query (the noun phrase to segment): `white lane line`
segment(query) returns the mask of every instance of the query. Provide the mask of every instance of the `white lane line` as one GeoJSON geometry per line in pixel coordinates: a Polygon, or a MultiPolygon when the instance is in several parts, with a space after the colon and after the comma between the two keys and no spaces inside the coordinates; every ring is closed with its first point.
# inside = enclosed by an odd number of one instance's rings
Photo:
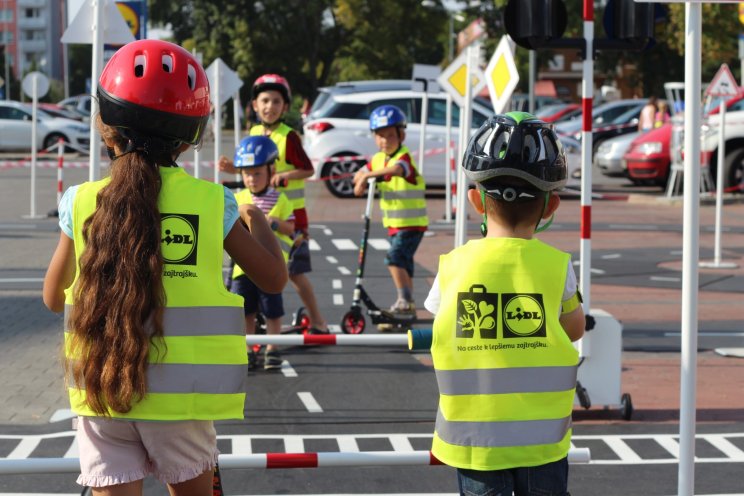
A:
{"type": "MultiPolygon", "coordinates": [[[[319,404],[310,392],[297,392],[298,396],[307,410],[311,413],[321,413],[324,411],[319,404]]],[[[291,450],[287,452],[292,452],[291,450]]]]}
{"type": "Polygon", "coordinates": [[[669,452],[673,457],[678,459],[680,454],[680,447],[678,442],[671,436],[657,436],[654,438],[656,442],[669,452]]]}
{"type": "Polygon", "coordinates": [[[26,437],[20,440],[19,444],[5,457],[11,459],[23,459],[28,458],[31,454],[37,447],[42,439],[34,436],[32,437],[26,437]]]}
{"type": "Polygon", "coordinates": [[[374,238],[368,240],[368,244],[377,250],[387,250],[390,248],[390,244],[388,240],[383,238],[374,238]]]}
{"type": "Polygon", "coordinates": [[[350,239],[331,239],[332,242],[338,250],[358,250],[358,246],[350,239]]]}
{"type": "Polygon", "coordinates": [[[721,435],[709,435],[705,438],[709,443],[722,452],[729,458],[740,461],[744,461],[744,452],[721,435]]]}
{"type": "MultiPolygon", "coordinates": [[[[697,333],[699,337],[744,337],[744,332],[711,332],[701,331],[697,333]]],[[[681,332],[665,332],[664,335],[666,337],[677,337],[681,336],[681,332]]]]}
{"type": "Polygon", "coordinates": [[[342,294],[333,294],[333,304],[337,306],[343,306],[344,304],[344,298],[342,294]]]}
{"type": "Polygon", "coordinates": [[[281,371],[284,376],[289,378],[294,377],[298,377],[298,375],[287,360],[283,360],[281,367],[281,371]]]}
{"type": "Polygon", "coordinates": [[[64,458],[75,458],[79,457],[79,451],[78,447],[77,438],[73,438],[72,442],[70,446],[64,456],[64,458]]]}
{"type": "Polygon", "coordinates": [[[332,230],[328,228],[324,228],[323,231],[325,235],[330,236],[333,234],[332,230]]]}
{"type": "Polygon", "coordinates": [[[359,452],[359,447],[355,437],[352,435],[340,435],[336,437],[340,452],[359,452]]]}
{"type": "Polygon", "coordinates": [[[332,256],[326,256],[326,260],[331,264],[337,264],[339,260],[332,256]]]}
{"type": "Polygon", "coordinates": [[[346,275],[351,275],[351,271],[347,268],[343,266],[339,266],[338,269],[341,274],[346,275]]]}
{"type": "Polygon", "coordinates": [[[302,436],[296,435],[287,435],[284,439],[285,453],[303,453],[305,449],[304,446],[304,442],[302,436]]]}
{"type": "Polygon", "coordinates": [[[232,445],[232,454],[239,455],[249,455],[253,453],[252,448],[251,436],[245,435],[236,435],[231,437],[232,445]]]}
{"type": "MultiPolygon", "coordinates": [[[[594,274],[604,275],[606,272],[603,270],[592,267],[589,271],[594,274]]],[[[574,266],[579,266],[581,262],[579,261],[581,260],[574,260],[573,263],[574,266]]]]}
{"type": "Polygon", "coordinates": [[[389,437],[393,450],[397,452],[405,452],[414,451],[412,446],[407,436],[403,435],[392,435],[389,437]]]}
{"type": "Polygon", "coordinates": [[[615,437],[610,438],[606,438],[605,442],[623,462],[630,463],[637,463],[641,461],[641,457],[634,452],[624,441],[615,437]]]}
{"type": "Polygon", "coordinates": [[[42,282],[45,280],[42,278],[0,278],[0,283],[33,283],[42,282]]]}
{"type": "Polygon", "coordinates": [[[342,289],[343,285],[342,284],[342,280],[340,279],[333,279],[332,282],[332,288],[335,289],[342,289]]]}
{"type": "Polygon", "coordinates": [[[606,260],[611,259],[616,259],[621,258],[622,255],[619,253],[615,253],[617,254],[609,254],[601,256],[601,258],[606,260]]]}
{"type": "Polygon", "coordinates": [[[678,277],[677,277],[655,276],[650,276],[650,280],[660,282],[680,282],[682,278],[678,277]]]}
{"type": "Polygon", "coordinates": [[[669,254],[674,255],[683,255],[683,251],[681,250],[673,250],[669,252],[671,253],[669,254]]]}
{"type": "Polygon", "coordinates": [[[309,241],[309,249],[312,251],[319,251],[321,250],[320,246],[315,240],[311,238],[309,241]]]}
{"type": "Polygon", "coordinates": [[[74,418],[78,416],[70,410],[72,409],[57,409],[50,418],[49,422],[51,423],[74,418]]]}

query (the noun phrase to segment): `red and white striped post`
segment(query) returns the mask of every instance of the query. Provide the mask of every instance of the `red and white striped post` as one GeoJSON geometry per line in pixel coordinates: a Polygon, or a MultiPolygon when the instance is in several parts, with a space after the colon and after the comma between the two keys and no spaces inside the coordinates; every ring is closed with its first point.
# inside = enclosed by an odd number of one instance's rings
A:
{"type": "MultiPolygon", "coordinates": [[[[594,84],[593,79],[594,7],[593,0],[583,0],[583,17],[585,44],[585,54],[583,64],[582,91],[582,102],[583,120],[582,124],[581,175],[581,213],[580,234],[581,238],[580,249],[580,288],[583,299],[584,311],[588,314],[591,307],[591,206],[592,198],[592,156],[593,142],[592,129],[593,117],[592,113],[594,84]]],[[[587,356],[589,350],[580,345],[581,356],[587,356]]]]}
{"type": "Polygon", "coordinates": [[[64,149],[65,147],[63,138],[59,138],[57,146],[58,146],[58,150],[57,157],[58,155],[57,170],[57,206],[59,206],[62,197],[63,189],[63,176],[64,154],[64,149]]]}

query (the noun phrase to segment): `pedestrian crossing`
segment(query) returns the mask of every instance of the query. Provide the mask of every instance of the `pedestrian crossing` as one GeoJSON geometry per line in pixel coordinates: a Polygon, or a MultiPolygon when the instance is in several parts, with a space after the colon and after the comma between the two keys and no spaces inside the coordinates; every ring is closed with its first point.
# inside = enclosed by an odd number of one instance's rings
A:
{"type": "MultiPolygon", "coordinates": [[[[378,451],[410,452],[430,449],[432,437],[431,433],[397,433],[377,434],[326,434],[304,435],[240,434],[218,435],[218,447],[223,454],[244,455],[268,453],[299,453],[320,451],[343,452],[378,451]]],[[[676,464],[679,459],[679,443],[677,434],[631,434],[605,435],[573,435],[572,448],[589,448],[591,452],[591,464],[600,465],[676,464]]],[[[78,456],[78,448],[74,438],[74,430],[55,433],[35,435],[0,435],[0,459],[53,458],[73,458],[78,456]]],[[[715,433],[696,435],[696,463],[744,463],[744,433],[715,433]]]]}

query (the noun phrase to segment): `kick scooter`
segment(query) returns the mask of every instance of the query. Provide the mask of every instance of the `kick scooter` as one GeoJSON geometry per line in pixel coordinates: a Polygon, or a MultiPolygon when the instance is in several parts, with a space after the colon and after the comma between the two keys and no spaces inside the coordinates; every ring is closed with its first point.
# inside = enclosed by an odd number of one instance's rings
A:
{"type": "Polygon", "coordinates": [[[362,303],[367,309],[367,313],[374,325],[384,324],[392,326],[395,330],[406,331],[415,324],[426,325],[433,325],[433,318],[421,319],[414,315],[399,315],[378,307],[363,287],[363,280],[371,216],[374,200],[376,180],[372,177],[368,182],[367,202],[363,219],[364,224],[358,260],[358,264],[351,308],[344,315],[341,322],[341,331],[347,334],[359,334],[365,331],[366,322],[362,307],[362,303]]]}

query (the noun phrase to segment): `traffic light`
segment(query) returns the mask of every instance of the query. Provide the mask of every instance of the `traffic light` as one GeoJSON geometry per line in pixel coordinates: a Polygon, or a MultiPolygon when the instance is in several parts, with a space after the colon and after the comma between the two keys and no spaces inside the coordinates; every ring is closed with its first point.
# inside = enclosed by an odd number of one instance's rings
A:
{"type": "Polygon", "coordinates": [[[609,0],[605,8],[603,23],[608,37],[637,43],[642,41],[647,42],[654,37],[654,13],[655,5],[652,3],[638,3],[633,1],[623,0],[609,0]]]}
{"type": "Polygon", "coordinates": [[[565,5],[562,0],[510,0],[505,9],[504,16],[504,21],[507,32],[518,45],[530,49],[536,49],[548,46],[552,40],[561,38],[565,30],[567,21],[565,5]]]}

